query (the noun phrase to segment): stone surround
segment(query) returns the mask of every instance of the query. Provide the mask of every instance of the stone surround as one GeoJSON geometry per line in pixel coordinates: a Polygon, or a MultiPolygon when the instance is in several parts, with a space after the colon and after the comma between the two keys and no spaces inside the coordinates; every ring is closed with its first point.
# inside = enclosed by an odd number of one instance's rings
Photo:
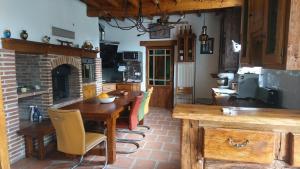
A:
{"type": "MultiPolygon", "coordinates": [[[[51,106],[59,107],[77,101],[82,100],[83,96],[82,87],[81,58],[74,56],[66,56],[50,54],[46,55],[28,54],[15,54],[15,52],[10,50],[0,49],[0,75],[3,93],[4,109],[6,117],[10,162],[13,163],[25,157],[25,150],[23,137],[18,136],[16,132],[20,129],[20,119],[29,119],[28,109],[28,105],[38,105],[44,116],[47,116],[47,109],[51,106]],[[72,77],[70,80],[70,92],[78,94],[73,95],[72,99],[58,105],[53,105],[52,84],[52,75],[51,70],[62,64],[66,64],[72,67],[71,72],[72,77]],[[17,85],[21,86],[26,85],[33,86],[38,84],[41,88],[39,94],[21,98],[18,99],[17,85]]],[[[101,93],[102,78],[101,59],[95,59],[96,67],[96,85],[97,93],[101,93]]],[[[47,143],[52,137],[50,136],[45,139],[47,143]]]]}

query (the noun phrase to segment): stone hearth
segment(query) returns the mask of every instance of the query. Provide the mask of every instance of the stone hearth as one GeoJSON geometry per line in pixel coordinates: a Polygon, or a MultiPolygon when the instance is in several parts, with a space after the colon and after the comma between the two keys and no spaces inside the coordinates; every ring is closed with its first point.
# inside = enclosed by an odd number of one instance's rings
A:
{"type": "MultiPolygon", "coordinates": [[[[24,139],[17,135],[16,131],[18,131],[20,127],[20,121],[29,119],[28,105],[37,105],[42,113],[44,117],[48,117],[47,113],[47,109],[52,106],[58,107],[72,103],[81,100],[83,97],[82,87],[81,58],[74,56],[68,56],[49,54],[40,55],[34,54],[20,54],[10,50],[0,49],[0,74],[3,92],[4,110],[6,118],[8,137],[10,162],[13,163],[18,160],[25,157],[24,139]],[[54,105],[53,99],[52,78],[52,70],[61,65],[67,65],[71,67],[71,77],[69,80],[70,93],[71,97],[64,102],[54,105]],[[30,90],[25,93],[23,93],[19,90],[22,85],[30,90]],[[35,89],[35,86],[40,86],[39,90],[35,89]]],[[[101,59],[97,58],[95,62],[96,64],[96,80],[95,82],[97,90],[97,94],[101,92],[101,59]]],[[[45,139],[46,143],[51,137],[45,139]]]]}

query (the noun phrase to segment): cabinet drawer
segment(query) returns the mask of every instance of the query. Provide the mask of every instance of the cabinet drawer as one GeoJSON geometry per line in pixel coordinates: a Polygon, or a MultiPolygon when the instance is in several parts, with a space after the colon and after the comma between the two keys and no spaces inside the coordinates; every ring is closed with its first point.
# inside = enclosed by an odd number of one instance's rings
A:
{"type": "Polygon", "coordinates": [[[293,144],[292,159],[292,165],[295,166],[300,167],[300,134],[295,134],[297,135],[293,135],[293,144]]]}
{"type": "Polygon", "coordinates": [[[246,130],[228,129],[224,129],[206,128],[204,132],[204,157],[211,159],[224,160],[245,162],[266,163],[271,163],[274,158],[274,134],[270,132],[262,132],[246,130]]]}
{"type": "Polygon", "coordinates": [[[117,84],[117,90],[121,90],[132,91],[132,85],[130,84],[117,84]]]}

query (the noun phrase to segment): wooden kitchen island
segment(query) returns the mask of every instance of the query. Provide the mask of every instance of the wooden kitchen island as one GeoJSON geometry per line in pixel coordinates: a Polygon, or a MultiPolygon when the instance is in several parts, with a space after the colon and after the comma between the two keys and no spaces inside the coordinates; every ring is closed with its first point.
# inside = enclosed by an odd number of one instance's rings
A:
{"type": "Polygon", "coordinates": [[[300,110],[273,109],[263,108],[252,108],[230,107],[225,111],[228,113],[223,113],[221,106],[199,105],[181,104],[175,106],[172,117],[182,119],[181,146],[181,169],[215,169],[219,168],[226,169],[233,168],[237,169],[241,168],[246,169],[265,169],[300,168],[300,110]]]}

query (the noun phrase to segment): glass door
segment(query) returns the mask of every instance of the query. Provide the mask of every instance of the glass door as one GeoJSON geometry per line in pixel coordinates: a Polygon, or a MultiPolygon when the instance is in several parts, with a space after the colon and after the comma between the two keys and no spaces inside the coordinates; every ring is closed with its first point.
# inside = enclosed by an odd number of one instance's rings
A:
{"type": "Polygon", "coordinates": [[[173,69],[172,62],[172,49],[164,48],[160,48],[154,49],[156,48],[150,48],[152,49],[148,49],[148,59],[149,57],[148,64],[148,76],[147,81],[148,85],[155,86],[159,86],[172,85],[172,73],[173,69]]]}

